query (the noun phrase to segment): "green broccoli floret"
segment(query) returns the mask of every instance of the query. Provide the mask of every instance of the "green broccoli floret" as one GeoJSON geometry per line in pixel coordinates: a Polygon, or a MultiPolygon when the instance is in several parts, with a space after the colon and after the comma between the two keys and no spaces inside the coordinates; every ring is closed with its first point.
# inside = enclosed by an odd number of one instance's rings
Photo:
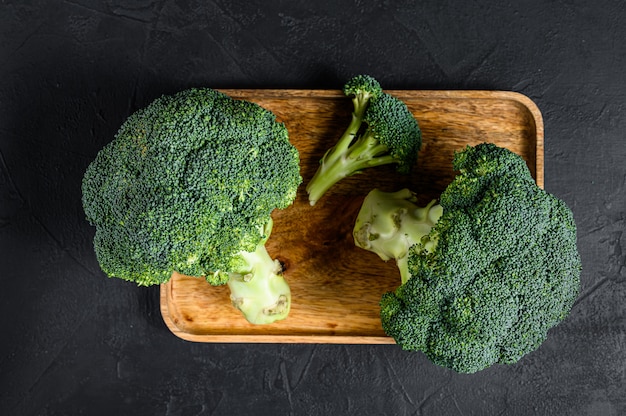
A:
{"type": "Polygon", "coordinates": [[[191,276],[203,276],[212,285],[229,284],[233,303],[251,323],[267,323],[287,317],[290,307],[290,289],[282,275],[280,263],[270,258],[265,248],[272,226],[271,212],[291,206],[301,182],[298,151],[290,143],[286,127],[277,121],[273,113],[251,102],[234,99],[217,91],[207,88],[186,90],[171,96],[163,96],[127,118],[112,141],[101,150],[85,172],[82,184],[82,200],[87,219],[95,228],[94,247],[98,262],[105,274],[146,286],[167,282],[174,271],[191,276]]]}
{"type": "Polygon", "coordinates": [[[563,202],[536,185],[523,159],[510,151],[491,144],[481,144],[454,154],[453,168],[460,172],[440,196],[440,207],[433,202],[423,210],[416,206],[414,196],[407,190],[396,193],[372,192],[367,196],[354,227],[355,245],[379,254],[383,258],[396,258],[401,271],[402,283],[395,291],[383,295],[380,303],[382,328],[405,350],[422,351],[435,363],[464,373],[476,372],[496,363],[507,364],[515,363],[524,355],[537,349],[546,338],[548,330],[565,319],[578,295],[581,263],[576,243],[576,227],[572,212],[563,202]]]}
{"type": "Polygon", "coordinates": [[[421,132],[418,123],[404,102],[383,91],[378,81],[368,75],[358,75],[347,82],[343,89],[345,95],[352,98],[353,110],[350,124],[334,146],[328,150],[320,161],[320,165],[306,187],[311,205],[315,205],[320,198],[335,184],[344,178],[360,172],[367,168],[395,163],[399,173],[408,173],[416,161],[421,145],[421,132]]]}

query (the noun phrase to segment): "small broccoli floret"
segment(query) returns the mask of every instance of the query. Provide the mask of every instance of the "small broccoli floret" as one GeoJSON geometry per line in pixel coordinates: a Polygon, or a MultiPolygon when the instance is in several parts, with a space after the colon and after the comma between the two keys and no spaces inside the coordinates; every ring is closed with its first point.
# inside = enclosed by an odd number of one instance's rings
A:
{"type": "Polygon", "coordinates": [[[398,172],[408,173],[416,161],[418,152],[421,146],[421,132],[418,123],[404,102],[384,92],[376,80],[368,75],[359,75],[348,81],[343,89],[344,93],[351,98],[354,107],[350,124],[334,146],[328,150],[320,161],[320,165],[307,186],[310,204],[314,205],[332,186],[344,178],[360,172],[367,168],[396,163],[398,172]]]}
{"type": "Polygon", "coordinates": [[[581,264],[576,243],[576,227],[572,213],[563,202],[536,185],[523,159],[514,153],[491,144],[480,144],[455,154],[453,167],[460,172],[440,196],[441,215],[432,226],[423,213],[416,216],[397,216],[397,211],[420,212],[419,208],[411,206],[413,198],[397,200],[396,195],[411,195],[408,190],[390,194],[376,191],[368,196],[355,224],[355,242],[358,246],[376,252],[384,259],[404,255],[406,245],[412,243],[405,260],[399,261],[403,283],[393,292],[384,294],[380,302],[382,327],[404,350],[423,351],[434,363],[465,373],[476,372],[496,363],[507,364],[515,363],[524,355],[537,349],[546,338],[548,330],[565,319],[578,295],[581,264]],[[378,242],[390,224],[394,224],[395,233],[378,242]],[[394,239],[402,239],[400,251],[388,250],[399,243],[394,239]],[[418,224],[405,225],[403,220],[418,224]]]}
{"type": "Polygon", "coordinates": [[[203,276],[212,285],[229,284],[234,303],[252,323],[265,323],[286,317],[290,303],[290,290],[281,273],[280,265],[269,257],[264,245],[271,232],[273,210],[286,208],[292,203],[301,180],[299,172],[299,153],[290,143],[286,128],[271,112],[251,102],[233,99],[213,89],[190,89],[171,96],[163,96],[127,118],[113,140],[101,150],[87,169],[82,182],[83,206],[88,220],[95,228],[94,249],[101,268],[108,275],[146,286],[164,283],[170,279],[173,271],[190,276],[203,276]]]}

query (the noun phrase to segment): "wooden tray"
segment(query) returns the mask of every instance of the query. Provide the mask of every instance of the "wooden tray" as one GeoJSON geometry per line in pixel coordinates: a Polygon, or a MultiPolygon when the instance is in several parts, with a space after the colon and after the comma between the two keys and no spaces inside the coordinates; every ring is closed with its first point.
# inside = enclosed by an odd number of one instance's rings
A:
{"type": "Polygon", "coordinates": [[[453,152],[474,144],[490,142],[509,148],[524,157],[538,184],[543,187],[543,123],[540,111],[530,99],[518,93],[495,91],[387,91],[405,101],[418,120],[423,134],[423,146],[414,172],[406,176],[397,174],[392,166],[377,168],[343,180],[311,208],[304,188],[317,168],[319,159],[348,125],[352,104],[339,90],[222,90],[233,97],[250,100],[274,112],[288,126],[291,142],[300,150],[303,182],[293,207],[274,213],[274,228],[267,245],[268,252],[285,265],[285,276],[291,287],[292,305],[289,318],[271,325],[255,326],[248,323],[230,304],[228,287],[212,287],[202,279],[174,274],[171,280],[160,288],[161,313],[167,326],[177,337],[196,342],[234,342],[380,344],[395,343],[383,331],[380,323],[378,302],[383,293],[394,290],[401,280],[394,261],[385,263],[374,254],[354,246],[351,233],[355,218],[364,196],[374,187],[389,191],[408,187],[419,193],[423,205],[438,196],[454,176],[451,166],[453,152]]]}

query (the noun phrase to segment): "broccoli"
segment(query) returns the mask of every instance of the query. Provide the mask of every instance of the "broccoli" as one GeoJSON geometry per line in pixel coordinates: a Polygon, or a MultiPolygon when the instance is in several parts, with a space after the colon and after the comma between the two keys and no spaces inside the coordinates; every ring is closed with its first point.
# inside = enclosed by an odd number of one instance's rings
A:
{"type": "Polygon", "coordinates": [[[374,190],[366,197],[354,227],[355,244],[386,259],[396,258],[403,281],[395,291],[383,294],[379,304],[382,327],[404,350],[421,351],[434,363],[464,373],[473,373],[496,363],[513,364],[526,354],[537,349],[546,338],[548,330],[566,318],[578,295],[581,265],[576,243],[576,227],[572,213],[565,203],[537,186],[522,158],[510,151],[492,144],[483,143],[455,153],[452,165],[458,174],[441,195],[438,204],[434,201],[425,208],[418,208],[414,194],[407,190],[391,193],[374,190]]]}
{"type": "Polygon", "coordinates": [[[95,227],[94,250],[101,268],[108,276],[134,282],[141,286],[157,285],[168,281],[174,271],[190,276],[203,277],[212,285],[229,284],[232,302],[251,323],[262,324],[285,318],[290,310],[290,289],[282,275],[281,264],[269,256],[265,244],[271,233],[273,210],[291,206],[301,182],[298,151],[290,143],[286,127],[277,121],[273,113],[251,102],[235,99],[210,88],[195,88],[159,98],[127,118],[112,141],[100,150],[85,172],[82,184],[82,201],[87,220],[95,227]]]}
{"type": "Polygon", "coordinates": [[[343,87],[345,96],[352,97],[353,107],[351,122],[336,144],[327,151],[320,161],[320,165],[306,188],[310,204],[314,205],[332,186],[344,178],[360,172],[367,168],[395,163],[398,172],[407,174],[416,161],[421,145],[421,132],[418,123],[404,102],[383,91],[377,80],[367,75],[358,75],[349,80],[343,87]]]}

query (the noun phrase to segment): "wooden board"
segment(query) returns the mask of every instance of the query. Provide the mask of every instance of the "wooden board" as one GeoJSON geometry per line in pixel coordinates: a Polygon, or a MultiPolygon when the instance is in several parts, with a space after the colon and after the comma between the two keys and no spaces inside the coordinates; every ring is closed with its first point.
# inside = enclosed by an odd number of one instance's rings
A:
{"type": "Polygon", "coordinates": [[[538,184],[543,187],[543,124],[540,112],[531,100],[518,93],[495,91],[386,91],[405,101],[418,120],[423,134],[423,146],[414,172],[406,176],[396,173],[392,166],[379,167],[343,180],[313,207],[309,206],[305,187],[317,168],[319,159],[345,129],[349,120],[352,104],[339,90],[222,90],[233,97],[250,100],[274,112],[287,125],[291,141],[300,150],[303,182],[293,206],[273,214],[274,228],[267,245],[268,252],[285,265],[284,273],[292,292],[292,306],[288,319],[269,325],[257,326],[249,324],[230,304],[228,287],[212,287],[202,279],[175,274],[169,282],[160,287],[161,312],[168,327],[176,335],[186,340],[200,342],[339,343],[360,344],[393,343],[393,339],[385,335],[380,324],[378,303],[382,294],[395,289],[400,283],[399,273],[394,262],[383,262],[374,254],[354,246],[351,233],[360,204],[367,193],[376,187],[390,192],[407,186],[419,193],[423,205],[437,197],[454,176],[451,166],[453,153],[467,146],[489,141],[508,148],[524,157],[538,184]]]}

